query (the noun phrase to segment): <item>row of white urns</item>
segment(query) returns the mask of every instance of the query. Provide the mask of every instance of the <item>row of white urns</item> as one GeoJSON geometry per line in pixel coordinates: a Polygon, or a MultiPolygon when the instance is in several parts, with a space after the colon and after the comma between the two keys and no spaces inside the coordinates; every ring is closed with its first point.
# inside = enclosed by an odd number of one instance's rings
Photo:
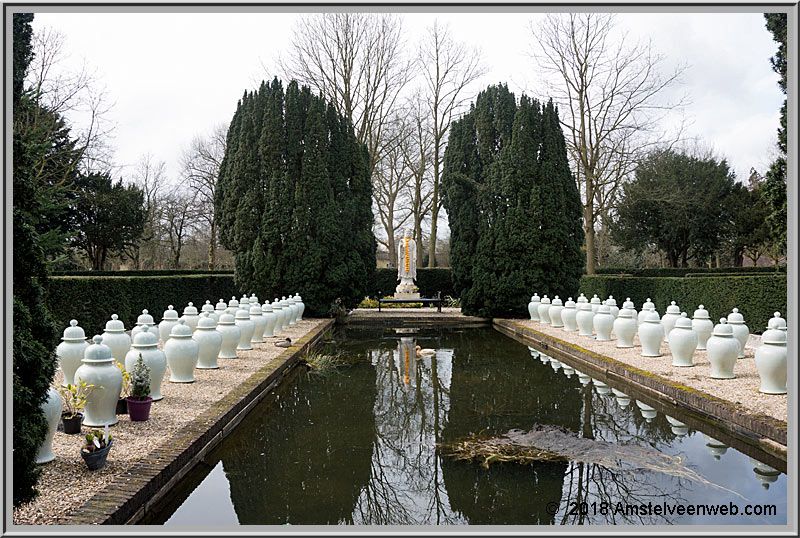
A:
{"type": "MultiPolygon", "coordinates": [[[[744,347],[750,332],[737,308],[715,327],[703,305],[695,311],[693,320],[689,320],[673,300],[664,316],[660,317],[649,297],[638,316],[629,297],[620,311],[612,295],[604,303],[595,295],[590,303],[582,293],[576,305],[571,298],[563,305],[557,295],[552,302],[545,295],[541,300],[535,293],[528,306],[532,319],[571,331],[578,331],[579,335],[593,337],[595,332],[597,341],[610,341],[612,329],[617,336],[619,348],[633,348],[633,338],[638,329],[643,357],[660,357],[660,346],[666,335],[673,359],[672,366],[692,367],[694,350],[707,350],[712,369],[710,377],[718,379],[734,378],[733,369],[737,358],[744,358],[744,347]]],[[[786,323],[777,311],[761,338],[762,344],[756,351],[756,364],[762,383],[761,392],[773,394],[786,394],[786,323]]]]}

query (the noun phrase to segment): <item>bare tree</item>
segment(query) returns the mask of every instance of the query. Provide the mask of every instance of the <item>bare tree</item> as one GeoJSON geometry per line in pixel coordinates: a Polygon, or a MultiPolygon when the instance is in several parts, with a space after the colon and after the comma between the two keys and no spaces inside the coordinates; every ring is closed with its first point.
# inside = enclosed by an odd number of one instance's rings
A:
{"type": "Polygon", "coordinates": [[[408,196],[413,223],[414,236],[417,250],[417,260],[423,260],[423,225],[431,210],[432,186],[431,173],[432,149],[432,130],[426,109],[426,105],[421,91],[417,91],[409,100],[405,117],[407,133],[401,140],[401,148],[404,160],[411,173],[411,178],[408,184],[408,196]]]}
{"type": "Polygon", "coordinates": [[[227,127],[221,124],[214,127],[211,133],[207,136],[197,136],[193,139],[189,148],[185,150],[182,159],[182,174],[187,183],[188,188],[195,193],[195,199],[199,207],[199,219],[208,225],[208,269],[214,269],[216,260],[216,223],[214,217],[214,200],[216,184],[220,167],[225,152],[227,127]]]}
{"type": "Polygon", "coordinates": [[[174,269],[180,268],[182,247],[196,230],[198,220],[200,213],[196,203],[197,193],[183,187],[179,184],[173,187],[161,200],[161,222],[164,232],[164,241],[171,254],[171,264],[174,269]]]}
{"type": "Polygon", "coordinates": [[[457,117],[471,97],[464,91],[470,84],[484,74],[486,70],[481,64],[479,50],[455,41],[450,33],[449,28],[434,21],[423,41],[418,56],[418,63],[421,69],[426,87],[426,102],[431,128],[432,158],[431,165],[433,173],[431,200],[431,226],[428,246],[429,254],[428,267],[434,267],[438,221],[440,206],[439,187],[447,136],[451,122],[457,117]]]}
{"type": "Polygon", "coordinates": [[[135,166],[131,176],[133,183],[143,190],[147,218],[142,236],[137,244],[126,249],[125,254],[133,263],[134,269],[140,269],[144,267],[157,268],[162,258],[160,254],[162,234],[161,212],[163,208],[161,203],[167,189],[165,173],[166,162],[156,161],[150,153],[141,156],[135,166]]]}
{"type": "Polygon", "coordinates": [[[370,155],[370,168],[371,174],[380,160],[387,142],[383,130],[389,121],[399,94],[409,79],[411,64],[403,56],[402,24],[400,18],[391,14],[347,13],[322,13],[302,16],[295,25],[288,56],[277,61],[287,79],[295,79],[313,89],[335,106],[338,112],[352,122],[358,141],[367,145],[370,155]]]}
{"type": "Polygon", "coordinates": [[[629,45],[627,35],[623,32],[618,39],[614,39],[615,19],[612,14],[596,13],[570,13],[566,14],[548,14],[540,24],[531,27],[532,34],[538,45],[533,55],[540,69],[554,78],[548,83],[549,94],[561,109],[560,120],[566,129],[568,150],[583,199],[587,274],[595,273],[595,226],[601,216],[608,217],[608,210],[613,209],[619,184],[633,171],[641,155],[656,145],[663,145],[667,138],[656,134],[656,128],[667,113],[684,106],[685,98],[670,103],[662,98],[666,89],[676,83],[684,68],[679,66],[665,76],[659,72],[664,57],[654,52],[649,42],[629,45]]]}

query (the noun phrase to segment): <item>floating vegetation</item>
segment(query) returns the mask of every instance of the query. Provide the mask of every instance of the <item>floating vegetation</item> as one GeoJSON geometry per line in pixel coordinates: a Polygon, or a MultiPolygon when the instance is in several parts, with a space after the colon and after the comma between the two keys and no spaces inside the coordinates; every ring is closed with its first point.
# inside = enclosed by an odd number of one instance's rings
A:
{"type": "Polygon", "coordinates": [[[442,456],[452,457],[457,460],[478,461],[487,469],[490,463],[509,462],[528,464],[535,462],[580,462],[597,464],[607,468],[624,471],[643,470],[656,472],[712,486],[741,496],[733,491],[708,481],[697,472],[685,466],[681,457],[669,455],[659,451],[630,444],[616,443],[580,437],[558,426],[537,424],[529,431],[513,429],[502,435],[486,438],[480,433],[454,442],[438,445],[442,456]]]}
{"type": "Polygon", "coordinates": [[[345,353],[341,352],[325,353],[311,352],[307,354],[304,360],[308,368],[310,373],[322,375],[326,375],[334,371],[339,367],[352,365],[363,360],[360,354],[345,353]]]}

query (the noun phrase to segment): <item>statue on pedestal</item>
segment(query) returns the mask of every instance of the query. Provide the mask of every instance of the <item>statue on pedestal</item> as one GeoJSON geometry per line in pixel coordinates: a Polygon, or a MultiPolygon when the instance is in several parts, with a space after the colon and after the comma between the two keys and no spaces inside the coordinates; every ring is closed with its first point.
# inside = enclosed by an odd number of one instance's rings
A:
{"type": "Polygon", "coordinates": [[[416,243],[414,239],[410,237],[409,229],[406,229],[398,247],[398,278],[400,282],[396,288],[394,298],[413,299],[420,298],[419,294],[415,289],[414,280],[416,277],[416,243]]]}

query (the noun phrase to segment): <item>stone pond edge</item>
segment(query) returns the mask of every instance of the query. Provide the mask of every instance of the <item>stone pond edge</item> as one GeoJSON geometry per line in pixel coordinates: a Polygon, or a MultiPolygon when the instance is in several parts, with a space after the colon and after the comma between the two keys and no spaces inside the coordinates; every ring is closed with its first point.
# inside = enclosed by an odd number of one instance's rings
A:
{"type": "Polygon", "coordinates": [[[66,525],[111,525],[134,524],[150,512],[178,481],[184,476],[211,450],[230,434],[248,413],[270,392],[279,384],[281,378],[295,366],[305,354],[319,343],[325,333],[334,325],[335,320],[329,318],[310,331],[285,351],[265,365],[178,431],[166,442],[156,448],[147,456],[119,475],[108,485],[67,516],[66,520],[59,523],[66,525]]]}

